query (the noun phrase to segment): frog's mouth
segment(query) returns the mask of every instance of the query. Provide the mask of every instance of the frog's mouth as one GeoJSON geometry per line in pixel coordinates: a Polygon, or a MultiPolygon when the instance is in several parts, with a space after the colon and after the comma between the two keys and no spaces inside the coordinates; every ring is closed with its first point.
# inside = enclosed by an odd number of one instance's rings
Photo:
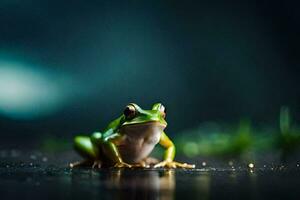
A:
{"type": "Polygon", "coordinates": [[[122,125],[124,126],[122,127],[133,126],[137,127],[140,126],[157,126],[164,127],[164,129],[167,125],[158,121],[148,121],[146,122],[134,123],[130,124],[130,123],[122,125]]]}

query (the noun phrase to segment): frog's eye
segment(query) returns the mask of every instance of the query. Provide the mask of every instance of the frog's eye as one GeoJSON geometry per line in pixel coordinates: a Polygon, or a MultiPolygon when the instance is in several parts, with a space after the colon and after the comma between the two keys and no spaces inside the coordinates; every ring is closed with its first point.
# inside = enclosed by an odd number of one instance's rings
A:
{"type": "Polygon", "coordinates": [[[162,115],[165,119],[166,113],[166,108],[161,104],[159,108],[159,110],[162,114],[162,115]]]}
{"type": "Polygon", "coordinates": [[[136,108],[132,105],[127,105],[124,111],[124,116],[125,114],[126,119],[133,119],[131,118],[135,117],[136,113],[136,108]]]}

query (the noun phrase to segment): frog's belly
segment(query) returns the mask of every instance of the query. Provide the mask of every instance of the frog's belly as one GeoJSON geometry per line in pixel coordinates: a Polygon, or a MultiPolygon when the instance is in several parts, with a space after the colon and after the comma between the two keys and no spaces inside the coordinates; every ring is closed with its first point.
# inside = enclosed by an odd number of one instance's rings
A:
{"type": "Polygon", "coordinates": [[[148,156],[152,151],[154,147],[157,143],[149,144],[131,143],[126,144],[128,145],[122,145],[118,146],[119,153],[120,153],[122,158],[124,162],[131,163],[137,163],[139,162],[148,156]]]}
{"type": "Polygon", "coordinates": [[[124,162],[131,163],[137,163],[146,158],[152,151],[155,146],[159,141],[163,130],[165,127],[159,124],[158,124],[154,126],[153,123],[147,123],[142,126],[140,125],[136,127],[137,125],[128,126],[121,129],[122,133],[124,136],[123,140],[118,144],[117,143],[117,147],[122,158],[124,162]]]}

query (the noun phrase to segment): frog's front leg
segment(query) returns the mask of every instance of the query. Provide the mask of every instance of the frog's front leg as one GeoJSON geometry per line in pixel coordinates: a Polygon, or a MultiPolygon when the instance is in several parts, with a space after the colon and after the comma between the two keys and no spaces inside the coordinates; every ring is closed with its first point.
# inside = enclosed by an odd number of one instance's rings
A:
{"type": "Polygon", "coordinates": [[[91,138],[92,143],[96,145],[97,146],[101,147],[102,150],[106,157],[113,163],[114,167],[122,168],[126,167],[130,168],[133,166],[129,164],[124,162],[122,159],[120,154],[115,144],[115,142],[117,142],[122,139],[122,135],[121,135],[118,133],[112,133],[114,134],[109,134],[109,136],[105,137],[105,134],[103,134],[104,136],[97,134],[93,134],[91,138]]]}
{"type": "Polygon", "coordinates": [[[166,149],[163,161],[155,165],[154,164],[154,168],[162,167],[173,168],[195,168],[195,165],[193,165],[185,163],[181,163],[173,161],[175,156],[175,146],[173,143],[165,133],[163,132],[161,136],[159,144],[160,143],[163,147],[167,148],[166,149]]]}

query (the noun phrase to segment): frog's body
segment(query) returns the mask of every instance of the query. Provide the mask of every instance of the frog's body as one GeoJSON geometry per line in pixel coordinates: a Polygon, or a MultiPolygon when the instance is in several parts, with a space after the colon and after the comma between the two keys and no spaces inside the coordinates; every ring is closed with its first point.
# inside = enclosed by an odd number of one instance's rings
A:
{"type": "Polygon", "coordinates": [[[130,163],[138,163],[142,160],[146,158],[152,151],[156,144],[158,144],[162,133],[165,127],[159,123],[155,122],[149,122],[141,125],[131,125],[125,126],[120,129],[120,133],[124,136],[122,140],[117,144],[118,149],[124,161],[130,163]]]}
{"type": "MultiPolygon", "coordinates": [[[[167,125],[165,119],[165,108],[160,103],[154,104],[151,110],[144,110],[134,103],[128,105],[124,111],[124,114],[110,123],[103,133],[97,132],[90,137],[84,136],[79,136],[75,137],[75,148],[81,155],[87,159],[86,162],[92,162],[94,166],[100,167],[104,165],[120,167],[130,167],[135,166],[144,167],[149,166],[144,162],[152,151],[156,144],[160,143],[164,147],[167,149],[163,161],[155,165],[155,167],[178,167],[193,168],[194,165],[183,164],[173,161],[175,154],[175,146],[164,132],[167,125]]],[[[79,163],[74,163],[69,165],[72,167],[79,163]]]]}

